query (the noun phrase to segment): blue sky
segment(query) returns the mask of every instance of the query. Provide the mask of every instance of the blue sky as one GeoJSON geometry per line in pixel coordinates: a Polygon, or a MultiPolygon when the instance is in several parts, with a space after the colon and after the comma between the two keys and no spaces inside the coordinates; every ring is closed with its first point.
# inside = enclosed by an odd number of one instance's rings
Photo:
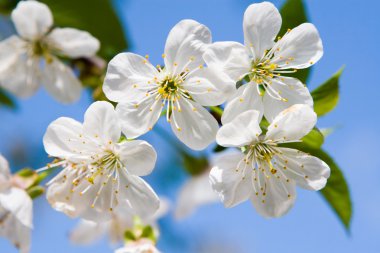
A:
{"type": "MultiPolygon", "coordinates": [[[[379,1],[369,0],[364,4],[353,0],[319,1],[305,1],[311,21],[317,26],[324,44],[324,58],[314,67],[310,82],[311,89],[315,88],[345,64],[346,68],[341,79],[341,98],[337,109],[318,122],[319,127],[339,126],[338,130],[328,138],[324,146],[333,156],[345,174],[351,190],[354,210],[350,236],[346,233],[337,218],[318,193],[300,190],[296,205],[288,215],[281,219],[269,220],[260,217],[248,202],[232,209],[225,209],[219,204],[203,207],[190,219],[177,223],[170,216],[162,221],[163,235],[159,245],[164,252],[245,252],[290,252],[294,253],[341,252],[349,253],[362,252],[370,253],[380,252],[380,242],[378,238],[380,231],[380,163],[376,156],[378,152],[377,143],[380,139],[379,126],[380,88],[377,76],[377,64],[380,58],[380,34],[379,1]]],[[[187,1],[165,0],[141,0],[127,1],[119,0],[114,3],[132,42],[131,51],[142,55],[149,54],[153,63],[161,64],[161,56],[168,31],[181,19],[192,18],[208,26],[212,31],[214,41],[233,40],[242,42],[242,16],[246,7],[253,2],[242,0],[199,0],[187,1]]],[[[17,112],[0,109],[0,152],[9,158],[14,154],[23,155],[30,166],[37,168],[47,161],[43,149],[41,140],[47,125],[59,116],[69,116],[80,120],[89,103],[89,95],[85,93],[79,103],[69,106],[59,105],[42,90],[36,96],[20,102],[17,112]]],[[[76,222],[51,209],[43,198],[35,202],[35,227],[32,253],[54,252],[59,253],[111,252],[105,239],[90,247],[75,247],[68,242],[67,234],[76,222]]],[[[171,157],[175,150],[167,145],[153,132],[144,137],[153,143],[158,151],[160,160],[157,169],[149,179],[160,194],[166,193],[174,198],[176,189],[184,178],[176,157],[171,157]],[[164,187],[165,178],[180,180],[164,187]]],[[[0,253],[11,253],[16,252],[8,242],[0,238],[0,253]]],[[[26,164],[12,163],[17,168],[26,164]]],[[[273,1],[278,7],[283,1],[273,1]]]]}

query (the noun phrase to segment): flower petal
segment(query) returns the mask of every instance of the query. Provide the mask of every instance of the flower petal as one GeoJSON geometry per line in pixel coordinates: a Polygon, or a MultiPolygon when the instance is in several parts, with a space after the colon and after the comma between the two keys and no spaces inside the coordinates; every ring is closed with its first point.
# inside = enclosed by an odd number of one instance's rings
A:
{"type": "Polygon", "coordinates": [[[9,186],[9,182],[11,178],[11,174],[8,161],[0,154],[0,191],[3,189],[7,188],[9,186]]]}
{"type": "Polygon", "coordinates": [[[323,161],[318,158],[294,149],[285,148],[281,148],[282,154],[277,156],[276,159],[278,164],[283,167],[285,166],[287,169],[283,171],[286,176],[294,180],[301,187],[308,190],[312,190],[316,191],[320,190],[324,188],[330,175],[330,169],[328,165],[323,161]]]}
{"type": "Polygon", "coordinates": [[[175,217],[178,219],[182,219],[189,216],[198,209],[202,205],[214,203],[219,201],[219,197],[213,190],[210,184],[209,179],[209,171],[207,170],[206,172],[198,176],[194,176],[187,180],[180,190],[177,200],[177,203],[175,211],[175,217]]]}
{"type": "Polygon", "coordinates": [[[216,42],[209,46],[208,46],[203,56],[204,59],[208,67],[212,67],[213,69],[217,69],[224,73],[228,75],[232,80],[237,81],[246,75],[250,71],[251,65],[251,60],[245,46],[239,43],[235,42],[216,42]]]}
{"type": "Polygon", "coordinates": [[[21,223],[16,217],[0,206],[0,214],[1,216],[5,215],[6,216],[2,223],[0,227],[0,237],[5,237],[10,241],[18,248],[20,253],[29,253],[31,245],[31,228],[21,223]]]}
{"type": "Polygon", "coordinates": [[[155,86],[154,79],[159,74],[156,68],[151,65],[146,59],[138,55],[131,53],[121,53],[117,55],[109,62],[107,71],[103,86],[103,90],[108,99],[117,102],[126,102],[138,100],[142,98],[146,95],[147,90],[146,87],[155,86]]]}
{"type": "Polygon", "coordinates": [[[0,206],[11,213],[11,215],[15,216],[20,223],[29,228],[33,228],[32,218],[33,220],[33,205],[32,200],[29,196],[25,191],[15,187],[12,187],[7,190],[0,193],[0,206]]]}
{"type": "Polygon", "coordinates": [[[157,156],[156,152],[150,144],[145,141],[137,140],[131,141],[125,141],[119,144],[118,145],[118,153],[122,162],[126,168],[129,173],[138,176],[144,176],[150,174],[154,168],[156,162],[157,156]]]}
{"type": "MultiPolygon", "coordinates": [[[[284,215],[291,209],[294,204],[296,197],[296,189],[294,181],[286,182],[281,181],[272,175],[268,180],[268,178],[261,180],[253,181],[256,189],[260,189],[260,187],[265,187],[265,195],[261,194],[256,195],[252,193],[251,201],[258,212],[261,215],[268,218],[275,217],[280,217],[284,215]],[[259,184],[259,182],[265,180],[265,184],[259,184]]],[[[262,178],[265,176],[261,176],[262,178]]]]}
{"type": "Polygon", "coordinates": [[[54,157],[67,158],[65,159],[81,156],[79,153],[80,151],[84,155],[88,153],[83,147],[82,141],[88,141],[83,134],[83,129],[82,124],[70,118],[62,117],[54,121],[49,125],[45,134],[43,138],[43,142],[45,150],[48,154],[54,157]]]}
{"type": "Polygon", "coordinates": [[[84,220],[80,220],[80,221],[77,225],[70,233],[69,237],[71,242],[78,245],[87,245],[95,242],[101,239],[107,231],[107,230],[109,223],[107,222],[101,223],[97,223],[92,221],[84,220]]]}
{"type": "Polygon", "coordinates": [[[251,143],[258,140],[258,136],[262,133],[259,125],[261,120],[259,112],[255,110],[248,110],[250,111],[243,112],[232,121],[222,126],[218,131],[216,139],[218,144],[225,147],[242,147],[251,143]]]}
{"type": "Polygon", "coordinates": [[[308,105],[296,104],[281,112],[273,121],[268,128],[266,139],[280,142],[283,141],[295,141],[299,140],[312,130],[315,125],[317,120],[317,116],[313,110],[308,105]]]}
{"type": "Polygon", "coordinates": [[[314,25],[309,23],[305,23],[298,26],[292,30],[287,34],[276,44],[276,48],[280,48],[274,52],[275,54],[272,63],[278,64],[279,67],[301,69],[309,67],[318,61],[322,57],[323,53],[323,46],[318,32],[314,25]]]}
{"type": "Polygon", "coordinates": [[[99,144],[107,146],[118,142],[120,138],[121,134],[121,126],[116,113],[112,104],[108,102],[103,101],[99,101],[91,104],[91,105],[87,110],[85,114],[84,119],[83,127],[85,135],[92,139],[99,144]]]}
{"type": "Polygon", "coordinates": [[[17,60],[4,71],[0,77],[1,82],[1,86],[5,89],[19,97],[28,97],[34,94],[39,87],[41,83],[42,74],[40,68],[40,59],[37,57],[29,57],[26,53],[19,53],[17,60]]]}
{"type": "Polygon", "coordinates": [[[122,125],[122,130],[125,135],[129,138],[135,138],[151,130],[156,123],[160,116],[162,109],[162,104],[161,100],[157,100],[154,96],[150,96],[137,103],[119,103],[116,108],[118,115],[122,125]]]}
{"type": "Polygon", "coordinates": [[[210,68],[203,68],[196,71],[183,83],[183,87],[191,96],[196,102],[204,106],[212,106],[219,105],[225,102],[236,89],[235,86],[235,82],[223,73],[219,73],[215,70],[210,68]]]}
{"type": "Polygon", "coordinates": [[[139,217],[144,218],[152,216],[159,208],[160,202],[158,197],[154,191],[144,180],[137,176],[131,175],[126,175],[124,172],[124,176],[121,176],[121,189],[119,193],[120,195],[120,205],[128,205],[134,215],[138,215],[139,217]]]}
{"type": "Polygon", "coordinates": [[[85,57],[89,57],[94,56],[100,47],[100,42],[89,33],[87,32],[72,28],[56,28],[46,37],[48,45],[54,50],[58,50],[59,54],[73,58],[85,57]]]}
{"type": "Polygon", "coordinates": [[[194,150],[200,150],[204,149],[214,141],[218,128],[218,124],[214,117],[208,112],[205,108],[198,104],[185,98],[181,97],[178,101],[178,109],[172,111],[170,119],[171,123],[171,127],[173,131],[177,138],[190,148],[194,150]]]}
{"type": "Polygon", "coordinates": [[[253,52],[254,59],[261,59],[265,53],[265,50],[271,49],[274,44],[274,41],[277,35],[280,30],[282,21],[281,16],[279,12],[275,6],[272,3],[266,2],[255,4],[251,4],[247,9],[244,15],[243,27],[244,33],[244,38],[245,44],[248,49],[253,52]]]}
{"type": "Polygon", "coordinates": [[[14,64],[18,60],[20,53],[26,50],[22,49],[26,46],[24,41],[22,40],[17,36],[14,35],[0,42],[0,73],[2,73],[5,71],[14,64]]]}
{"type": "Polygon", "coordinates": [[[51,61],[53,62],[48,62],[45,64],[44,75],[44,79],[43,83],[47,91],[58,101],[65,104],[70,103],[76,102],[80,98],[82,87],[81,83],[75,75],[72,69],[66,65],[56,58],[51,61]]]}
{"type": "Polygon", "coordinates": [[[264,105],[264,114],[266,119],[270,122],[282,111],[295,104],[304,104],[309,105],[312,109],[313,105],[313,100],[309,91],[308,88],[297,79],[289,77],[282,77],[273,79],[271,85],[271,89],[279,93],[279,94],[285,101],[272,98],[267,92],[264,95],[263,101],[264,105]]]}
{"type": "Polygon", "coordinates": [[[236,117],[242,113],[249,110],[256,110],[260,112],[260,120],[264,111],[262,99],[257,90],[257,84],[251,82],[246,84],[245,84],[238,88],[238,89],[235,93],[227,103],[221,119],[223,124],[229,123],[236,117]]]}
{"type": "Polygon", "coordinates": [[[165,47],[165,67],[167,71],[173,74],[179,74],[187,68],[191,70],[204,63],[202,56],[206,47],[211,41],[211,32],[207,27],[193,20],[182,20],[173,27],[168,36],[165,47]]]}
{"type": "Polygon", "coordinates": [[[225,207],[232,207],[237,205],[247,200],[252,194],[253,190],[251,168],[245,169],[247,165],[244,161],[244,155],[241,153],[234,152],[232,153],[225,153],[220,155],[220,157],[215,160],[215,165],[212,169],[210,173],[210,182],[214,191],[216,191],[224,204],[225,207]]]}
{"type": "Polygon", "coordinates": [[[25,39],[30,40],[35,40],[40,38],[45,35],[53,24],[53,19],[52,14],[48,6],[44,4],[37,1],[20,1],[12,12],[11,17],[14,24],[19,35],[25,39]]]}

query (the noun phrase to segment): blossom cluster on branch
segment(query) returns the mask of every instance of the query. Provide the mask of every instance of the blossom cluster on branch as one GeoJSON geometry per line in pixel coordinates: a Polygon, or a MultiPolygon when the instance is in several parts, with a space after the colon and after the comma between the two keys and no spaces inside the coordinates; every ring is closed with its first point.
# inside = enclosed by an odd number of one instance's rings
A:
{"type": "MultiPolygon", "coordinates": [[[[70,217],[83,219],[70,235],[72,241],[79,244],[90,243],[106,233],[113,242],[125,241],[125,247],[115,252],[158,252],[155,245],[158,234],[157,220],[168,211],[167,201],[160,199],[152,188],[143,178],[154,170],[157,158],[155,148],[147,142],[135,139],[154,129],[161,116],[165,118],[177,139],[191,150],[204,150],[216,141],[220,148],[231,148],[212,156],[181,191],[175,215],[180,219],[188,215],[199,205],[220,201],[227,207],[233,207],[249,199],[259,214],[265,217],[281,217],[290,210],[296,200],[296,186],[309,190],[318,191],[324,187],[330,175],[330,167],[319,158],[294,148],[291,144],[300,142],[316,126],[317,116],[313,109],[313,99],[307,87],[299,80],[289,75],[314,64],[323,56],[323,46],[317,29],[311,23],[304,23],[278,37],[282,22],[280,12],[269,1],[250,5],[245,12],[243,24],[244,45],[237,42],[213,42],[209,28],[194,20],[182,20],[169,32],[162,56],[164,64],[155,66],[145,57],[129,52],[118,54],[109,62],[102,88],[108,101],[94,101],[84,115],[83,123],[67,117],[60,117],[49,125],[43,138],[44,149],[55,161],[29,175],[62,169],[47,183],[46,198],[52,207],[70,217]]],[[[34,1],[21,1],[13,11],[11,17],[18,34],[0,42],[0,82],[2,87],[20,97],[31,96],[41,84],[58,102],[71,103],[79,98],[82,87],[74,69],[68,64],[70,59],[95,57],[101,43],[89,33],[72,28],[54,28],[52,13],[45,4],[34,1]]],[[[42,181],[37,179],[31,184],[24,185],[29,177],[12,176],[5,158],[0,157],[0,235],[8,238],[24,253],[29,252],[32,223],[32,202],[28,189],[42,181]]]]}

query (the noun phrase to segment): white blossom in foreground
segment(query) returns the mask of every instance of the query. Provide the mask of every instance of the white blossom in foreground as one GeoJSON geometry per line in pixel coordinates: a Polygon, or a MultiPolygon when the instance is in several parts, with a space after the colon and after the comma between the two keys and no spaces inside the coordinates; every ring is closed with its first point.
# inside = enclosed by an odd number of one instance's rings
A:
{"type": "Polygon", "coordinates": [[[206,47],[211,41],[211,34],[207,27],[192,20],[182,20],[170,32],[166,42],[165,51],[163,55],[165,66],[161,68],[160,66],[155,67],[145,58],[132,53],[122,53],[116,56],[109,64],[103,88],[104,92],[109,99],[119,103],[116,110],[122,121],[122,130],[127,137],[134,138],[143,134],[152,129],[159,118],[163,110],[176,136],[185,144],[192,149],[199,150],[203,149],[215,140],[216,133],[218,129],[218,123],[203,106],[210,106],[219,105],[226,101],[230,93],[234,91],[234,82],[222,73],[218,73],[205,67],[202,55],[206,47]]]}
{"type": "Polygon", "coordinates": [[[199,175],[191,176],[185,183],[179,191],[179,194],[177,199],[177,203],[175,211],[175,217],[180,220],[189,216],[193,213],[201,206],[218,202],[220,197],[216,194],[213,190],[210,184],[209,179],[209,175],[210,169],[209,169],[199,175]]]}
{"type": "Polygon", "coordinates": [[[145,239],[141,239],[141,240],[135,242],[129,243],[125,246],[122,248],[116,250],[115,253],[160,253],[160,252],[154,245],[150,240],[145,239]]]}
{"type": "Polygon", "coordinates": [[[56,120],[50,124],[44,137],[44,147],[48,154],[62,161],[47,167],[60,166],[64,168],[49,184],[47,192],[47,199],[56,210],[63,212],[71,217],[81,217],[85,219],[97,221],[111,219],[115,207],[129,209],[131,213],[143,217],[153,215],[159,207],[159,199],[149,185],[139,177],[150,174],[154,167],[156,160],[156,153],[152,146],[144,141],[136,140],[119,142],[121,135],[121,127],[115,111],[113,105],[107,102],[95,102],[87,110],[84,117],[84,123],[82,124],[70,118],[63,117],[56,120]]]}
{"type": "MultiPolygon", "coordinates": [[[[124,233],[128,230],[133,229],[134,223],[134,215],[128,209],[122,208],[116,208],[112,216],[111,220],[104,222],[97,222],[85,220],[81,220],[79,223],[70,234],[70,240],[74,243],[80,245],[85,245],[93,243],[102,238],[106,233],[113,244],[120,242],[124,239],[124,233]]],[[[155,230],[155,235],[158,235],[159,231],[157,228],[157,221],[161,218],[166,215],[169,210],[169,202],[164,198],[160,198],[160,206],[156,213],[152,216],[142,219],[142,224],[152,226],[155,230]]]]}
{"type": "Polygon", "coordinates": [[[32,222],[33,212],[33,205],[32,200],[27,193],[13,182],[8,163],[0,154],[0,236],[8,239],[19,249],[21,253],[27,253],[30,251],[32,222]]]}
{"type": "Polygon", "coordinates": [[[317,117],[313,110],[308,105],[295,105],[281,112],[273,121],[268,128],[267,134],[263,135],[259,125],[259,112],[255,110],[246,111],[222,127],[217,134],[217,142],[221,145],[227,147],[237,147],[242,149],[243,153],[227,153],[218,160],[215,167],[211,170],[210,179],[214,190],[219,193],[221,199],[226,207],[232,207],[249,199],[261,215],[267,217],[278,217],[283,215],[292,207],[296,197],[296,185],[309,190],[319,190],[324,187],[330,174],[330,169],[327,164],[318,158],[294,149],[282,147],[281,144],[292,142],[299,142],[315,125],[317,117]]]}
{"type": "Polygon", "coordinates": [[[245,45],[235,42],[218,42],[209,47],[204,56],[207,65],[222,71],[236,81],[248,76],[249,82],[241,86],[228,102],[222,117],[222,122],[227,123],[242,112],[253,109],[257,110],[270,121],[280,112],[294,104],[306,104],[312,107],[313,101],[308,89],[297,79],[290,77],[282,76],[283,74],[296,72],[297,69],[303,69],[309,67],[318,61],[323,55],[322,43],[317,29],[310,23],[302,24],[289,31],[275,43],[275,39],[281,27],[282,20],[280,14],[274,5],[268,2],[257,4],[253,4],[248,7],[244,15],[243,27],[245,45]]]}
{"type": "Polygon", "coordinates": [[[65,65],[58,57],[59,56],[70,58],[89,57],[94,56],[98,50],[100,45],[98,40],[86,32],[71,28],[53,28],[53,19],[51,11],[45,4],[34,1],[20,1],[17,6],[13,11],[11,17],[18,34],[6,39],[0,43],[0,80],[2,87],[20,97],[28,97],[35,93],[39,86],[43,85],[50,94],[58,101],[64,103],[68,103],[76,101],[79,97],[81,92],[81,84],[70,67],[65,65]]]}

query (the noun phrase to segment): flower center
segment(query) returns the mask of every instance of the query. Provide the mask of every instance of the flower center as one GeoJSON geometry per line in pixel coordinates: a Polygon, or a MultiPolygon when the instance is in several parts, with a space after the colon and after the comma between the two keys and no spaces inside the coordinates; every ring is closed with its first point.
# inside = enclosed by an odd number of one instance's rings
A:
{"type": "Polygon", "coordinates": [[[275,72],[278,66],[279,65],[272,63],[271,64],[269,59],[262,62],[253,61],[250,75],[250,79],[254,81],[258,84],[264,84],[269,83],[272,78],[276,76],[280,76],[280,74],[275,72]]]}
{"type": "Polygon", "coordinates": [[[175,95],[180,88],[179,84],[180,82],[178,79],[180,78],[173,78],[167,77],[158,85],[160,86],[158,89],[158,93],[161,94],[164,99],[169,98],[173,95],[175,95]]]}
{"type": "Polygon", "coordinates": [[[42,39],[41,39],[31,42],[30,43],[29,53],[31,56],[38,57],[43,57],[46,61],[47,63],[51,63],[53,60],[53,58],[50,52],[50,50],[47,43],[42,39]]]}
{"type": "Polygon", "coordinates": [[[272,174],[276,174],[277,172],[272,163],[272,158],[275,154],[279,154],[276,148],[277,144],[273,142],[257,142],[259,143],[254,143],[246,147],[247,159],[251,160],[255,159],[257,163],[265,163],[269,165],[270,171],[272,174]]]}
{"type": "Polygon", "coordinates": [[[105,172],[107,175],[112,176],[115,172],[115,171],[120,169],[124,166],[120,160],[119,156],[115,154],[111,151],[105,151],[106,154],[101,157],[101,158],[96,160],[92,163],[91,163],[89,167],[91,171],[87,178],[88,181],[92,184],[94,184],[95,179],[98,175],[103,176],[105,172]]]}

